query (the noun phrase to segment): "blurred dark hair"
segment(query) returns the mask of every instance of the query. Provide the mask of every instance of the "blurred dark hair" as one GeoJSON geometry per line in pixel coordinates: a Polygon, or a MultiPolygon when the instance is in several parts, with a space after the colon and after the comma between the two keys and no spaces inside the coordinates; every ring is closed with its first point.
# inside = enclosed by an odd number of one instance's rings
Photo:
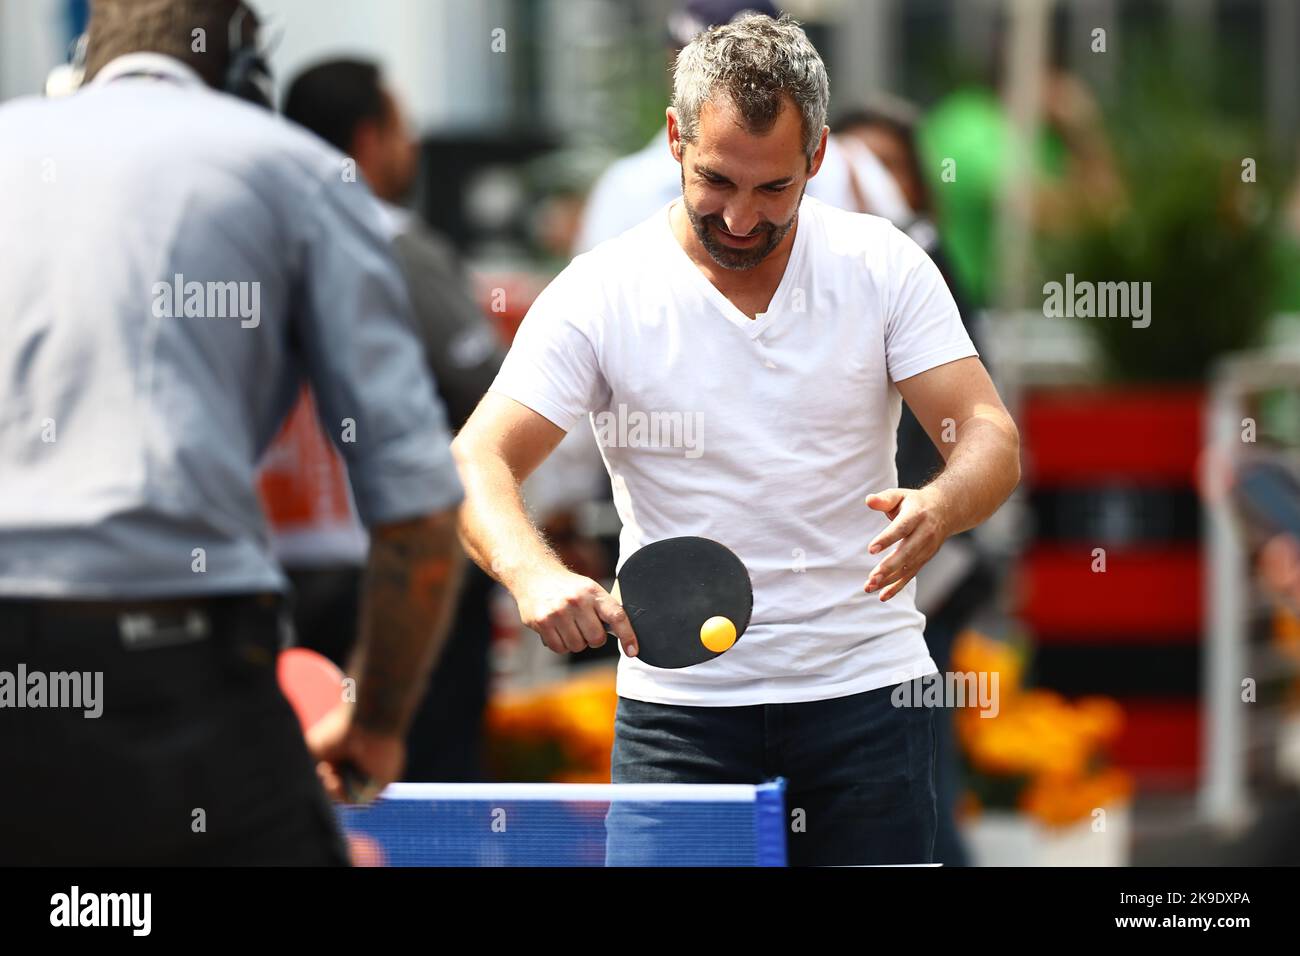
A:
{"type": "Polygon", "coordinates": [[[758,13],[766,15],[775,20],[780,18],[780,12],[772,0],[686,0],[669,14],[667,38],[670,47],[675,50],[683,48],[700,33],[710,27],[728,23],[737,18],[743,13],[758,13]]]}
{"type": "Polygon", "coordinates": [[[896,137],[902,144],[906,153],[909,171],[917,184],[921,200],[921,207],[913,212],[927,214],[931,212],[931,199],[927,179],[923,173],[919,149],[916,142],[920,111],[910,102],[895,97],[877,97],[864,104],[848,109],[837,116],[830,129],[836,134],[849,133],[855,129],[882,129],[896,137]]]}
{"type": "Polygon", "coordinates": [[[383,121],[389,110],[378,65],[367,61],[340,59],[321,63],[300,73],[290,85],[283,107],[283,114],[289,119],[309,129],[344,153],[350,153],[357,127],[365,120],[383,121]]]}
{"type": "Polygon", "coordinates": [[[231,20],[242,6],[248,13],[243,28],[245,35],[256,27],[257,19],[253,9],[238,0],[92,0],[87,31],[86,79],[91,79],[107,63],[128,53],[152,52],[169,56],[187,63],[213,88],[222,88],[230,60],[229,37],[231,20]],[[194,52],[194,30],[203,30],[205,52],[194,52]]]}

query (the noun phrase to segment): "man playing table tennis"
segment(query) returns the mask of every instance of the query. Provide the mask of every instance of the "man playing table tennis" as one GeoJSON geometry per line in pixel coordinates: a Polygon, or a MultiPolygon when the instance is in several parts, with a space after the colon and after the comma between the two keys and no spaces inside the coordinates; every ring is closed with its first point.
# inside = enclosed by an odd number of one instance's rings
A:
{"type": "Polygon", "coordinates": [[[935,832],[933,711],[893,705],[890,692],[902,681],[934,673],[910,582],[947,536],[982,523],[1019,481],[1018,433],[972,346],[939,272],[917,245],[883,219],[834,209],[802,195],[825,151],[828,83],[823,63],[796,22],[753,15],[701,33],[677,58],[668,146],[682,166],[683,195],[644,223],[576,258],[534,303],[492,388],[453,444],[466,492],[461,533],[474,559],[512,591],[524,621],[557,653],[602,645],[608,628],[621,642],[613,782],[751,783],[780,775],[788,779],[789,859],[792,864],[922,863],[930,860],[935,832]],[[658,669],[636,660],[636,638],[620,605],[594,581],[567,571],[529,524],[518,486],[582,417],[593,412],[622,524],[620,564],[645,544],[682,534],[712,538],[732,549],[749,569],[754,593],[752,620],[743,639],[721,656],[684,669],[658,669]],[[945,469],[922,489],[899,489],[893,460],[901,397],[915,413],[945,458],[945,469]]]}

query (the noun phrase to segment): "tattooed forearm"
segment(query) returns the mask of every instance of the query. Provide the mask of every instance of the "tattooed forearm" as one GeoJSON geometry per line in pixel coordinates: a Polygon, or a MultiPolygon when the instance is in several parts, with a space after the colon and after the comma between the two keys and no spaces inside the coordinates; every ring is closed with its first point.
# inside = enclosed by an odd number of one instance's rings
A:
{"type": "Polygon", "coordinates": [[[456,604],[464,561],[457,539],[455,512],[449,512],[374,528],[363,586],[360,638],[348,671],[358,681],[355,719],[358,725],[376,733],[404,735],[446,638],[448,625],[456,604]]]}

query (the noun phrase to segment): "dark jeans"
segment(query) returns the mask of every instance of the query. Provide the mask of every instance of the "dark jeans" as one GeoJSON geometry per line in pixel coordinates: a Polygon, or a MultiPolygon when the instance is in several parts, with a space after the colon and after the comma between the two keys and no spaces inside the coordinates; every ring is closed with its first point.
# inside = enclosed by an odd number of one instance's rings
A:
{"type": "MultiPolygon", "coordinates": [[[[932,708],[894,706],[892,686],[849,696],[817,701],[732,707],[672,706],[619,698],[612,761],[613,783],[758,783],[780,776],[787,780],[786,807],[788,860],[791,865],[857,865],[931,862],[936,834],[936,799],[934,782],[935,728],[932,708]]],[[[617,829],[610,832],[610,862],[618,863],[617,829]]]]}
{"type": "MultiPolygon", "coordinates": [[[[937,747],[935,776],[938,819],[934,861],[947,866],[970,866],[969,855],[957,824],[957,810],[964,784],[959,743],[956,737],[953,707],[937,708],[935,714],[937,747]]],[[[947,673],[950,669],[952,646],[959,631],[950,614],[941,614],[928,619],[925,635],[931,656],[942,673],[947,673]]]]}
{"type": "Polygon", "coordinates": [[[281,625],[276,601],[245,598],[186,602],[189,610],[157,609],[148,618],[163,629],[150,636],[129,625],[124,632],[116,607],[0,601],[0,672],[57,672],[102,673],[99,717],[86,717],[86,708],[0,708],[0,864],[39,865],[346,865],[347,854],[329,802],[319,782],[294,713],[278,688],[275,663],[281,625]]]}

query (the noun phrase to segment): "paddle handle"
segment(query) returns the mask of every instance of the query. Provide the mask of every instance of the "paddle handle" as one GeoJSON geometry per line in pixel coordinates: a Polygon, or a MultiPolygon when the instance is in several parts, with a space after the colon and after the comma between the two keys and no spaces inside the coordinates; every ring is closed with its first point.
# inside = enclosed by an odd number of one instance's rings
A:
{"type": "Polygon", "coordinates": [[[343,788],[346,801],[350,804],[362,805],[371,803],[379,794],[381,790],[370,777],[351,763],[343,763],[339,768],[343,788]]]}

